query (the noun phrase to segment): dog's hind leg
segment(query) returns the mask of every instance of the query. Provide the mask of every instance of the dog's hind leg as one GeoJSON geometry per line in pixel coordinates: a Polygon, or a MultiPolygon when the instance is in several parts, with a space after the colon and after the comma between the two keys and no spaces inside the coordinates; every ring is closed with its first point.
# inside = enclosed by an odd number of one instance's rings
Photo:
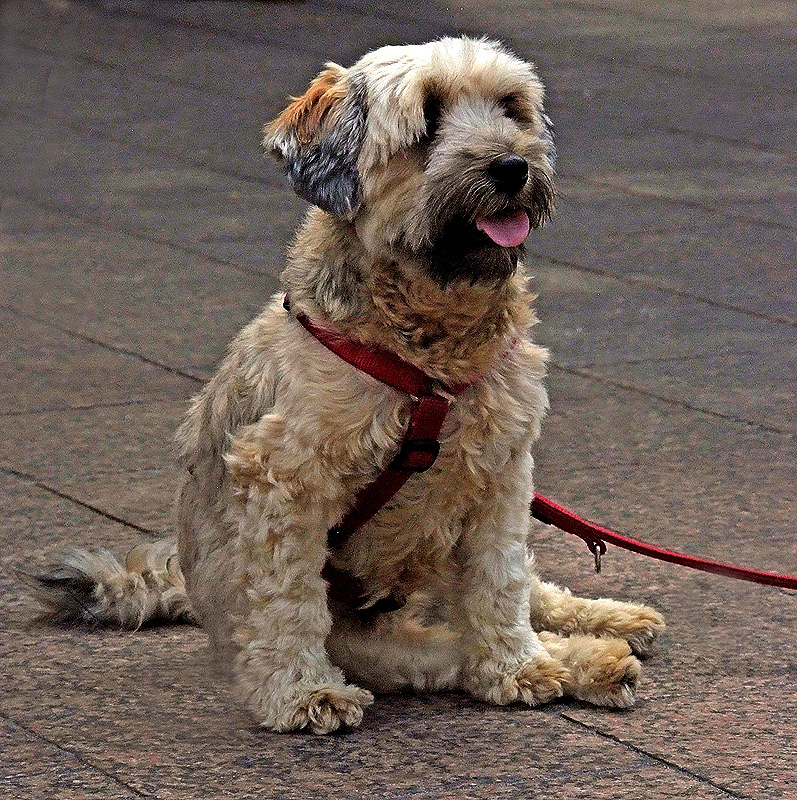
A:
{"type": "Polygon", "coordinates": [[[423,691],[439,691],[458,688],[461,665],[460,648],[457,635],[445,624],[426,625],[403,611],[381,615],[368,622],[359,621],[353,613],[337,619],[327,640],[327,649],[331,659],[344,673],[349,680],[353,680],[377,692],[395,692],[408,689],[423,691]]]}
{"type": "Polygon", "coordinates": [[[658,635],[665,629],[664,619],[658,612],[648,606],[609,599],[590,599],[574,596],[567,590],[539,579],[531,569],[532,580],[530,596],[531,622],[536,631],[549,631],[567,636],[571,634],[586,634],[591,636],[626,640],[636,655],[645,655],[658,635]]]}
{"type": "Polygon", "coordinates": [[[158,621],[193,622],[193,617],[177,558],[176,543],[172,538],[154,542],[143,542],[128,552],[124,566],[108,551],[91,552],[74,548],[65,550],[55,562],[36,572],[17,571],[18,576],[27,584],[38,607],[38,620],[64,624],[109,625],[127,629],[137,629],[146,623],[158,621]]]}

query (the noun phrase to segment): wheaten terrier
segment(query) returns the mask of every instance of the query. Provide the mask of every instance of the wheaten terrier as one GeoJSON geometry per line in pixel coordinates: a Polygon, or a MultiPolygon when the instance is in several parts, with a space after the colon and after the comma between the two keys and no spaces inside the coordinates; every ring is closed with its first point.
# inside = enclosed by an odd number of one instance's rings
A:
{"type": "Polygon", "coordinates": [[[609,707],[632,705],[640,669],[637,658],[664,627],[659,613],[640,605],[579,598],[536,577],[527,545],[533,448],[547,404],[544,381],[546,354],[528,335],[535,320],[522,261],[524,238],[552,212],[554,147],[550,122],[543,111],[543,88],[533,68],[494,42],[448,38],[419,46],[385,47],[367,55],[349,69],[330,63],[266,130],[265,149],[282,163],[297,193],[313,204],[292,246],[283,278],[290,304],[281,292],[237,338],[216,375],[194,401],[179,434],[183,479],[178,502],[179,540],[138,545],[121,565],[109,554],[73,550],[33,582],[49,618],[137,627],[150,619],[193,620],[204,626],[216,651],[228,661],[251,710],[262,725],[278,731],[307,728],[319,734],[358,724],[375,691],[462,689],[489,703],[536,705],[566,695],[609,707]],[[433,465],[414,474],[386,505],[348,537],[328,537],[363,489],[392,462],[418,398],[391,387],[336,355],[312,334],[313,325],[349,343],[389,352],[425,372],[425,395],[451,402],[433,465]]]}

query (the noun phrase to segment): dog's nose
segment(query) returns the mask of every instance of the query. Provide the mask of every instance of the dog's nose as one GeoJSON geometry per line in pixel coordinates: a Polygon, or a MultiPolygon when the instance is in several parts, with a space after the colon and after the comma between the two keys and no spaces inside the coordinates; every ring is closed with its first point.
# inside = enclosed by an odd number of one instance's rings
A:
{"type": "Polygon", "coordinates": [[[519,155],[509,155],[494,160],[490,164],[487,171],[499,190],[508,194],[517,194],[525,185],[528,178],[528,162],[519,155]]]}

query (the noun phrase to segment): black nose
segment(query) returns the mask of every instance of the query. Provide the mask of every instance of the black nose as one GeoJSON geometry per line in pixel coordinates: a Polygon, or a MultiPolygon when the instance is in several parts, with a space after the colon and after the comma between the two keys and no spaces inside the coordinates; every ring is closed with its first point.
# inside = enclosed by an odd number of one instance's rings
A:
{"type": "Polygon", "coordinates": [[[517,155],[509,155],[496,159],[490,163],[487,171],[499,190],[508,194],[517,194],[525,185],[528,178],[528,164],[525,159],[517,155]]]}

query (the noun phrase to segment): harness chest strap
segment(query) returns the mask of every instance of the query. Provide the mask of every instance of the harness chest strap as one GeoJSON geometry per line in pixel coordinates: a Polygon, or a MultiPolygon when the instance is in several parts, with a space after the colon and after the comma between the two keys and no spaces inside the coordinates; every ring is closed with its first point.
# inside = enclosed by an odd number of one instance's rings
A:
{"type": "MultiPolygon", "coordinates": [[[[346,514],[328,533],[328,545],[333,548],[340,548],[355,531],[364,525],[391,500],[413,474],[425,471],[433,465],[439,453],[439,435],[452,401],[434,391],[434,383],[424,372],[392,352],[380,348],[368,347],[343,337],[337,331],[318,326],[303,313],[298,311],[294,316],[310,334],[331,351],[351,365],[397,390],[408,394],[411,399],[409,420],[398,450],[391,462],[375,479],[360,490],[346,514]]],[[[327,561],[323,574],[330,584],[330,596],[357,607],[367,603],[368,598],[360,581],[327,561]]],[[[406,598],[394,593],[367,607],[372,612],[395,610],[405,604],[406,598]]],[[[444,387],[449,395],[458,395],[470,384],[463,383],[444,387]]],[[[290,312],[290,300],[286,295],[283,306],[290,312]]]]}

